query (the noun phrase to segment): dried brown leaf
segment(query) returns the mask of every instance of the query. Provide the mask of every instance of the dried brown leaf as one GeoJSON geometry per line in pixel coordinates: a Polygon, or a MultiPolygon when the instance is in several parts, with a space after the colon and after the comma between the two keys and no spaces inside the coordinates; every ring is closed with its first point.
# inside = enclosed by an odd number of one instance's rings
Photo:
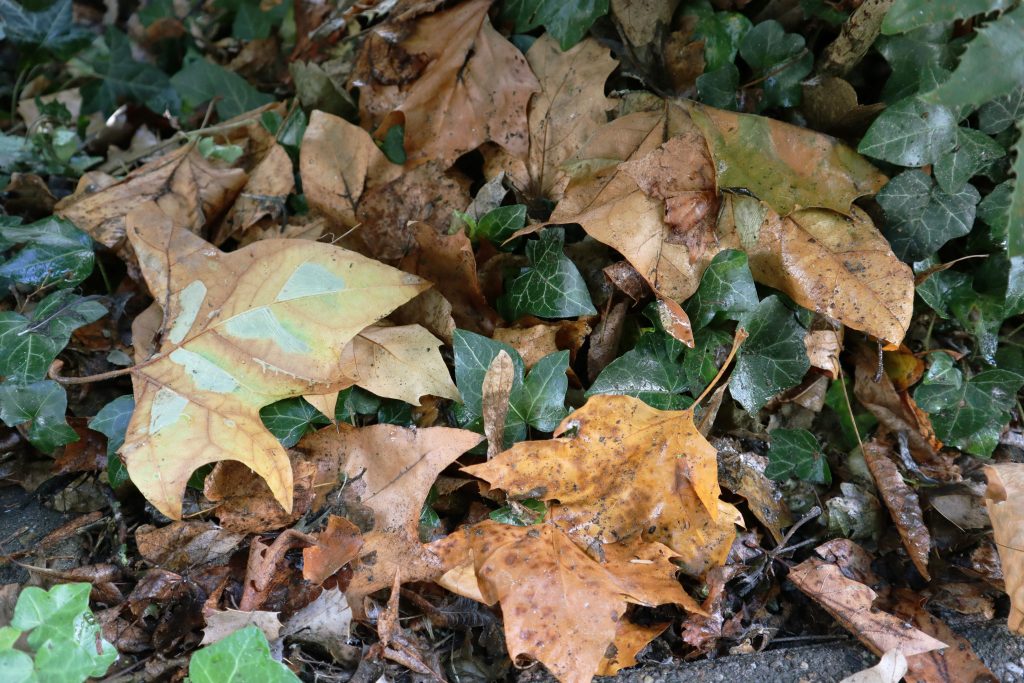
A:
{"type": "Polygon", "coordinates": [[[891,448],[876,438],[863,445],[863,455],[883,501],[888,509],[908,553],[915,567],[926,580],[930,580],[928,569],[928,557],[931,547],[931,538],[923,517],[918,496],[914,490],[906,484],[897,467],[888,456],[891,448]]]}
{"type": "Polygon", "coordinates": [[[269,641],[273,641],[280,637],[282,625],[278,617],[279,612],[267,611],[245,611],[229,609],[227,610],[204,610],[206,625],[201,645],[208,645],[218,641],[245,627],[252,625],[260,629],[269,641]]]}
{"type": "Polygon", "coordinates": [[[221,528],[211,522],[189,521],[177,521],[160,528],[149,525],[139,526],[135,535],[139,554],[148,562],[174,572],[180,572],[198,565],[213,564],[221,564],[227,561],[244,539],[244,535],[221,528]]]}
{"type": "Polygon", "coordinates": [[[503,449],[504,433],[510,402],[510,397],[515,377],[513,363],[510,355],[502,349],[491,362],[485,374],[482,385],[482,412],[484,433],[488,441],[487,457],[492,459],[503,449]]]}
{"type": "Polygon", "coordinates": [[[360,531],[351,521],[336,515],[330,515],[327,526],[323,531],[315,535],[316,545],[303,549],[303,578],[315,585],[321,584],[352,560],[356,558],[363,543],[360,531]]]}
{"type": "Polygon", "coordinates": [[[1024,635],[1024,464],[1014,463],[1001,463],[984,467],[989,484],[985,494],[987,509],[992,522],[993,533],[1002,567],[1006,593],[1010,596],[1011,604],[1008,626],[1011,632],[1024,635]]]}
{"type": "Polygon", "coordinates": [[[256,166],[234,203],[229,210],[211,242],[219,246],[231,237],[235,237],[253,227],[262,219],[268,217],[280,223],[285,214],[285,200],[295,187],[291,159],[281,145],[275,144],[256,166]]]}

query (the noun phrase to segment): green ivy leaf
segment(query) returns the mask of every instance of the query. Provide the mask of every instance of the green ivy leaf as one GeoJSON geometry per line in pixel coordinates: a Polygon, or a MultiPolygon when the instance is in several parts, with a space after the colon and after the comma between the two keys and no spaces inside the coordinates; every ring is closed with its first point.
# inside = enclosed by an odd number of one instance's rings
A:
{"type": "Polygon", "coordinates": [[[134,397],[129,394],[115,399],[105,405],[88,423],[89,428],[103,434],[107,437],[107,445],[108,477],[111,487],[116,489],[128,482],[129,478],[126,467],[117,452],[124,443],[127,427],[135,406],[134,397]]]}
{"type": "Polygon", "coordinates": [[[859,445],[858,435],[867,435],[877,425],[878,420],[872,413],[862,410],[858,410],[859,405],[856,401],[852,387],[848,379],[833,381],[826,393],[825,403],[834,412],[839,423],[842,437],[842,449],[850,450],[859,445]],[[851,410],[847,403],[848,399],[853,403],[854,420],[850,416],[851,410]],[[844,394],[844,380],[846,384],[844,394]]]}
{"type": "Polygon", "coordinates": [[[540,233],[539,239],[527,242],[526,253],[531,265],[509,283],[506,293],[498,300],[499,310],[506,319],[515,320],[527,314],[545,318],[564,318],[596,314],[585,281],[573,262],[563,253],[564,230],[560,228],[547,228],[540,233]]]}
{"type": "Polygon", "coordinates": [[[211,159],[218,159],[232,165],[236,161],[245,153],[241,146],[232,144],[226,145],[220,145],[211,137],[203,137],[198,140],[197,149],[204,158],[211,159]]]}
{"type": "Polygon", "coordinates": [[[1024,42],[1021,38],[1024,33],[1024,6],[1019,6],[975,29],[975,35],[967,44],[966,48],[951,76],[922,97],[928,102],[950,106],[976,107],[994,98],[1014,90],[1024,82],[1024,42]]]}
{"type": "Polygon", "coordinates": [[[300,679],[283,664],[273,659],[264,633],[257,626],[247,626],[216,642],[199,649],[192,655],[189,665],[189,679],[191,683],[249,683],[257,680],[263,683],[299,683],[300,679]]]}
{"type": "Polygon", "coordinates": [[[404,126],[400,124],[396,124],[391,126],[387,131],[382,141],[379,142],[380,148],[388,160],[395,164],[404,165],[407,159],[407,157],[404,147],[404,126]]]}
{"type": "Polygon", "coordinates": [[[939,439],[947,444],[981,457],[988,457],[996,447],[1002,428],[1009,422],[1017,393],[1024,384],[1024,376],[1002,369],[986,370],[966,380],[947,353],[931,354],[931,365],[914,394],[915,401],[921,409],[929,413],[939,439]]]}
{"type": "Polygon", "coordinates": [[[879,37],[874,46],[888,63],[892,73],[884,85],[881,95],[882,101],[892,104],[930,88],[947,78],[955,64],[953,51],[949,44],[952,28],[944,23],[919,29],[898,37],[879,37]]]}
{"type": "Polygon", "coordinates": [[[382,401],[378,396],[357,386],[353,386],[340,392],[335,410],[335,420],[354,424],[357,415],[375,415],[381,409],[382,401]]]}
{"type": "Polygon", "coordinates": [[[240,40],[255,40],[268,38],[271,34],[273,28],[281,24],[291,7],[291,0],[285,0],[264,10],[260,3],[247,0],[228,2],[218,2],[218,5],[236,11],[232,25],[232,36],[240,40]]]}
{"type": "Polygon", "coordinates": [[[1018,138],[1013,150],[1014,160],[1011,171],[1014,178],[1007,211],[1007,233],[1006,254],[1009,261],[1008,283],[1005,297],[1007,314],[1014,315],[1024,312],[1024,119],[1017,123],[1018,138]]]}
{"type": "Polygon", "coordinates": [[[6,382],[0,386],[0,418],[8,427],[14,427],[27,422],[31,422],[28,432],[28,438],[32,445],[46,453],[50,453],[59,446],[78,440],[78,435],[66,422],[67,397],[64,388],[55,381],[45,380],[26,384],[18,384],[6,382]]]}
{"type": "Polygon", "coordinates": [[[286,448],[293,447],[307,433],[318,427],[327,425],[331,422],[309,403],[300,397],[296,397],[278,401],[264,407],[260,410],[260,416],[265,426],[281,443],[286,448]]]}
{"type": "Polygon", "coordinates": [[[738,351],[736,365],[729,381],[730,393],[751,415],[755,415],[772,396],[799,383],[803,378],[810,366],[804,343],[805,330],[798,322],[795,315],[778,296],[772,295],[761,301],[757,308],[744,316],[739,323],[750,334],[738,351]]]}
{"type": "Polygon", "coordinates": [[[94,263],[93,245],[91,238],[68,221],[52,216],[28,225],[10,226],[0,225],[0,235],[7,242],[26,245],[0,268],[0,276],[27,287],[37,288],[45,284],[77,285],[91,273],[94,263]]]}
{"type": "Polygon", "coordinates": [[[692,395],[697,396],[708,386],[718,373],[720,363],[724,361],[733,339],[732,334],[720,329],[710,328],[703,328],[694,333],[694,348],[686,351],[683,358],[683,369],[686,375],[689,391],[692,395]]]}
{"type": "Polygon", "coordinates": [[[881,31],[888,35],[907,32],[928,25],[943,22],[951,22],[995,11],[1001,11],[1013,6],[1013,0],[896,0],[883,19],[881,31]]]}
{"type": "Polygon", "coordinates": [[[996,98],[982,105],[978,112],[979,129],[984,133],[992,135],[997,134],[1011,127],[1016,121],[1024,119],[1024,84],[1006,95],[996,98]]]}
{"type": "Polygon", "coordinates": [[[72,0],[58,0],[45,9],[36,12],[28,10],[22,3],[11,0],[0,0],[0,31],[5,39],[20,47],[20,60],[23,65],[36,64],[44,60],[48,54],[58,61],[66,60],[92,40],[92,33],[73,22],[72,0]]]}
{"type": "Polygon", "coordinates": [[[729,63],[716,70],[703,73],[697,78],[696,83],[699,100],[703,103],[716,108],[731,110],[737,110],[737,94],[740,76],[738,68],[734,64],[729,63]]]}
{"type": "Polygon", "coordinates": [[[829,485],[831,481],[830,469],[823,450],[814,435],[803,429],[775,429],[771,434],[771,441],[768,454],[769,462],[764,474],[770,479],[779,481],[793,477],[816,484],[829,485]]]}
{"type": "Polygon", "coordinates": [[[88,63],[97,78],[81,87],[83,99],[82,114],[100,112],[107,115],[112,114],[123,101],[134,101],[142,104],[158,114],[167,110],[176,114],[180,108],[180,100],[171,82],[163,71],[148,63],[136,61],[132,55],[130,41],[125,34],[113,27],[108,27],[105,37],[106,51],[88,63]]]}
{"type": "Polygon", "coordinates": [[[524,33],[543,25],[549,34],[558,40],[562,51],[566,51],[582,40],[596,19],[608,13],[609,5],[608,0],[573,0],[569,2],[562,0],[505,0],[500,15],[500,19],[514,24],[514,33],[524,33]]]}
{"type": "Polygon", "coordinates": [[[876,197],[886,214],[887,218],[883,232],[898,257],[908,262],[919,260],[933,253],[949,240],[970,233],[981,194],[970,184],[965,184],[957,194],[947,194],[924,172],[917,170],[908,170],[895,177],[883,187],[876,197]]]}
{"type": "Polygon", "coordinates": [[[813,69],[813,55],[806,49],[804,38],[798,34],[785,32],[781,24],[774,20],[767,20],[756,25],[744,35],[739,48],[739,54],[752,69],[756,77],[763,78],[764,102],[765,107],[792,107],[800,104],[802,93],[801,82],[813,69]]]}
{"type": "Polygon", "coordinates": [[[10,683],[38,683],[39,680],[34,670],[34,665],[32,657],[26,653],[18,650],[8,649],[0,651],[0,679],[10,683]]]}
{"type": "Polygon", "coordinates": [[[699,287],[695,294],[687,301],[685,309],[694,329],[706,326],[719,314],[730,320],[737,320],[744,314],[756,308],[758,304],[757,293],[749,267],[747,255],[743,252],[735,250],[725,250],[717,253],[702,275],[699,287]]]}
{"type": "Polygon", "coordinates": [[[552,432],[567,414],[564,402],[568,386],[567,372],[569,360],[569,351],[559,351],[541,358],[529,372],[520,391],[513,390],[510,400],[510,410],[508,414],[517,416],[519,421],[528,424],[541,431],[552,432]]]}
{"type": "Polygon", "coordinates": [[[704,47],[705,70],[709,72],[718,70],[733,63],[738,53],[740,44],[744,36],[753,26],[752,22],[742,14],[735,12],[715,12],[709,3],[701,3],[687,4],[683,10],[683,16],[692,16],[696,18],[692,34],[692,40],[703,40],[704,47]]]}
{"type": "Polygon", "coordinates": [[[956,146],[939,159],[933,169],[935,178],[942,190],[949,195],[954,195],[962,191],[969,180],[992,163],[1006,154],[1002,146],[986,134],[970,128],[958,127],[956,137],[956,146]]]}
{"type": "Polygon", "coordinates": [[[986,196],[982,200],[977,207],[976,218],[990,227],[989,237],[993,244],[1003,249],[1007,248],[1009,232],[1009,212],[1014,183],[1011,178],[999,184],[986,196]]]}
{"type": "Polygon", "coordinates": [[[526,205],[511,205],[498,207],[489,211],[481,217],[469,234],[470,239],[475,241],[482,238],[499,247],[515,233],[526,225],[527,209],[526,205]]]}
{"type": "Polygon", "coordinates": [[[926,103],[917,98],[908,98],[889,107],[878,116],[863,137],[858,147],[859,153],[902,166],[915,167],[933,164],[956,144],[957,119],[952,110],[942,105],[926,103]]]}
{"type": "Polygon", "coordinates": [[[679,359],[687,348],[682,343],[660,331],[642,335],[634,348],[615,359],[604,368],[586,393],[586,397],[602,394],[626,395],[638,398],[654,408],[662,410],[683,410],[693,403],[691,398],[681,395],[688,387],[686,372],[679,359]]]}
{"type": "Polygon", "coordinates": [[[169,80],[180,96],[184,105],[192,111],[217,96],[216,110],[220,118],[224,120],[232,118],[273,101],[273,97],[257,90],[240,76],[202,58],[195,58],[169,80]]]}

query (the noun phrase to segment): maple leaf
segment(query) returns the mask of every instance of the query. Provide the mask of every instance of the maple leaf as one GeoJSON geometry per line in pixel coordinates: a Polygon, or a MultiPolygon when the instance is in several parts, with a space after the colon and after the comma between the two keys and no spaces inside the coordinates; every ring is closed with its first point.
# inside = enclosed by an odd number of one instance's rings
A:
{"type": "Polygon", "coordinates": [[[478,444],[484,437],[471,431],[440,427],[413,429],[385,424],[380,424],[358,429],[342,423],[307,435],[296,448],[321,464],[316,483],[336,485],[341,480],[346,482],[340,496],[345,516],[363,531],[363,545],[353,566],[354,574],[348,588],[350,603],[355,606],[362,605],[361,596],[391,585],[396,571],[400,569],[402,582],[432,580],[445,571],[441,560],[418,540],[418,526],[423,503],[438,474],[463,453],[478,444]]]}
{"type": "Polygon", "coordinates": [[[375,28],[362,46],[351,82],[360,88],[360,116],[362,125],[380,138],[395,125],[404,123],[407,164],[413,166],[435,159],[446,169],[460,156],[490,139],[520,157],[526,153],[527,131],[526,109],[530,96],[539,86],[523,55],[494,29],[487,15],[492,0],[472,0],[440,12],[406,19],[400,16],[375,28]]]}
{"type": "MultiPolygon", "coordinates": [[[[505,525],[489,520],[465,528],[433,545],[450,566],[469,569],[448,575],[440,582],[446,588],[490,605],[501,603],[507,647],[513,661],[523,654],[540,661],[562,682],[590,681],[600,668],[615,670],[616,666],[603,663],[606,652],[626,623],[623,618],[628,603],[644,605],[676,604],[696,613],[703,611],[676,581],[672,550],[661,544],[639,541],[605,546],[603,562],[598,562],[581,550],[566,533],[552,523],[526,527],[505,525]]],[[[627,639],[646,637],[640,649],[664,629],[625,629],[627,639]]]]}
{"type": "Polygon", "coordinates": [[[237,459],[265,479],[281,506],[290,512],[292,501],[292,469],[285,450],[260,422],[259,409],[275,401],[307,393],[327,393],[346,385],[340,351],[361,330],[428,286],[418,278],[331,245],[300,240],[266,240],[226,255],[175,223],[152,203],[130,214],[127,220],[130,238],[151,293],[165,311],[165,336],[156,355],[131,370],[136,404],[121,451],[133,482],[154,505],[171,518],[181,517],[181,497],[192,471],[206,463],[237,459]]]}
{"type": "Polygon", "coordinates": [[[1015,463],[1001,463],[984,467],[988,483],[985,495],[985,502],[991,522],[1006,584],[1006,592],[1010,596],[1011,606],[1008,624],[1010,631],[1017,634],[1024,634],[1024,549],[1024,481],[1024,465],[1015,463]]]}
{"type": "Polygon", "coordinates": [[[612,543],[636,536],[665,544],[680,556],[683,569],[695,576],[725,561],[735,535],[734,524],[743,522],[737,509],[721,500],[717,472],[717,452],[696,429],[692,411],[659,411],[630,396],[602,395],[592,396],[583,407],[568,415],[555,431],[553,440],[521,442],[487,462],[462,469],[517,498],[535,498],[556,501],[549,518],[587,545],[612,543]],[[561,435],[575,429],[574,437],[561,435]]]}

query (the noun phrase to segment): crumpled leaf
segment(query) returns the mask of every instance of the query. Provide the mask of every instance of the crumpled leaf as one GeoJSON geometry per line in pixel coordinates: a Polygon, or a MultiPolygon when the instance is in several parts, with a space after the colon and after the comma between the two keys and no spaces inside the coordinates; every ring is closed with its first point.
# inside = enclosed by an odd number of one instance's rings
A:
{"type": "Polygon", "coordinates": [[[659,411],[630,396],[592,396],[585,405],[565,418],[555,431],[552,440],[519,442],[491,461],[462,469],[483,479],[517,499],[536,498],[559,501],[551,507],[550,519],[570,532],[584,544],[610,544],[637,536],[666,545],[681,557],[682,568],[693,576],[724,562],[735,535],[734,525],[740,517],[735,507],[720,500],[716,450],[697,431],[691,411],[659,411]],[[575,436],[561,436],[570,429],[575,429],[575,436]]]}
{"type": "Polygon", "coordinates": [[[504,525],[487,519],[440,542],[452,565],[470,564],[475,577],[466,591],[453,582],[441,581],[442,585],[487,604],[500,603],[504,615],[506,643],[512,660],[524,654],[540,661],[562,682],[589,682],[596,673],[606,651],[615,638],[628,603],[651,605],[674,603],[696,613],[702,610],[675,579],[676,568],[670,561],[673,551],[659,543],[647,543],[634,539],[633,543],[604,546],[604,561],[597,562],[580,549],[562,529],[551,524],[524,527],[504,525]]]}
{"type": "Polygon", "coordinates": [[[167,334],[156,356],[132,369],[136,405],[121,452],[133,482],[156,507],[173,519],[181,516],[181,495],[193,470],[206,463],[238,459],[263,477],[286,512],[292,508],[292,471],[286,452],[259,421],[259,409],[275,401],[302,394],[327,393],[346,386],[340,350],[355,334],[428,286],[422,280],[331,245],[307,241],[267,240],[226,255],[175,223],[153,204],[129,215],[129,236],[153,296],[164,308],[167,334]]]}
{"type": "Polygon", "coordinates": [[[252,171],[237,199],[231,207],[216,235],[211,241],[218,246],[231,237],[236,237],[253,227],[263,218],[271,218],[279,220],[285,215],[285,201],[295,188],[292,161],[282,145],[275,143],[252,171]]]}
{"type": "Polygon", "coordinates": [[[316,536],[317,545],[303,549],[303,578],[315,585],[320,585],[358,555],[363,542],[359,529],[351,521],[336,515],[330,515],[326,528],[316,536]]]}
{"type": "Polygon", "coordinates": [[[70,221],[98,242],[110,249],[120,245],[126,234],[125,215],[152,200],[179,224],[196,233],[211,218],[222,212],[244,185],[247,177],[243,170],[219,166],[207,160],[191,145],[185,146],[141,167],[115,183],[95,192],[91,191],[88,184],[80,184],[75,193],[61,200],[55,207],[55,214],[70,221]]]}
{"type": "Polygon", "coordinates": [[[366,40],[356,63],[352,83],[360,88],[360,116],[362,125],[381,139],[392,126],[404,123],[407,165],[416,165],[436,159],[446,169],[461,155],[492,139],[516,156],[525,156],[528,137],[526,111],[530,95],[540,88],[523,55],[494,29],[487,15],[491,0],[472,0],[446,10],[405,20],[400,16],[377,26],[366,40]]]}
{"type": "Polygon", "coordinates": [[[355,664],[361,655],[360,648],[348,644],[352,617],[352,610],[343,592],[336,588],[323,590],[315,600],[297,612],[285,622],[282,630],[284,635],[300,642],[316,644],[324,648],[340,663],[355,664]]]}
{"type": "Polygon", "coordinates": [[[279,612],[256,610],[252,611],[228,610],[204,610],[206,625],[200,645],[206,645],[217,642],[242,629],[251,625],[257,627],[268,640],[276,640],[280,635],[282,625],[278,617],[279,612]]]}
{"type": "Polygon", "coordinates": [[[984,467],[988,484],[985,494],[985,502],[992,525],[1006,586],[1006,592],[1010,596],[1011,604],[1008,626],[1011,632],[1020,635],[1024,634],[1024,522],[1024,465],[1015,463],[1000,463],[984,467]]]}
{"type": "Polygon", "coordinates": [[[148,562],[169,571],[178,572],[201,565],[226,563],[244,539],[243,534],[221,528],[211,522],[191,521],[177,521],[160,528],[149,525],[140,526],[136,531],[135,536],[139,554],[148,562]]]}

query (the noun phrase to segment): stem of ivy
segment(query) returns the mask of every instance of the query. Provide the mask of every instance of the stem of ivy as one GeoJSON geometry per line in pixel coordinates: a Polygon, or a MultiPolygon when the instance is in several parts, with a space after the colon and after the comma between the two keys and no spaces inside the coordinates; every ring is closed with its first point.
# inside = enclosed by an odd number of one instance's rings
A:
{"type": "Polygon", "coordinates": [[[740,86],[741,90],[758,84],[780,73],[791,66],[797,61],[802,58],[809,52],[806,47],[795,55],[760,77],[750,81],[740,86]]]}
{"type": "Polygon", "coordinates": [[[95,262],[109,294],[114,294],[114,289],[110,280],[107,272],[103,264],[102,259],[95,259],[95,262]]]}

